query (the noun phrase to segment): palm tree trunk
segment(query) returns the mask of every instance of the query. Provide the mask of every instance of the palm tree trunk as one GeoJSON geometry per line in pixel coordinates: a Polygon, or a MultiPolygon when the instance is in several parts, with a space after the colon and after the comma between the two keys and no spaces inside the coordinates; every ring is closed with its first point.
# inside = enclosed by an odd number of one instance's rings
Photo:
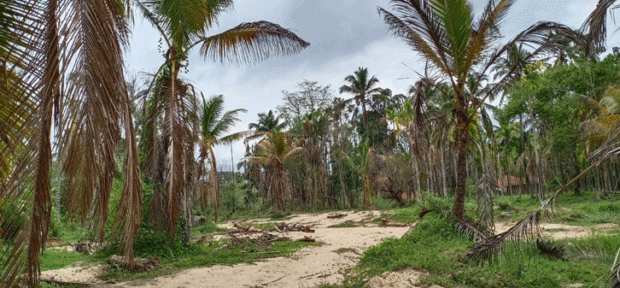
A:
{"type": "Polygon", "coordinates": [[[175,235],[176,228],[180,207],[180,202],[183,190],[183,168],[182,170],[183,145],[181,137],[181,127],[179,127],[178,110],[179,109],[177,101],[179,100],[176,89],[176,82],[178,75],[179,69],[176,57],[176,51],[173,47],[170,52],[171,70],[171,91],[167,109],[168,108],[166,117],[168,122],[168,127],[171,138],[171,142],[168,153],[168,175],[167,179],[168,185],[167,189],[168,197],[167,217],[166,221],[167,231],[172,240],[175,235]]]}
{"type": "Polygon", "coordinates": [[[367,99],[363,98],[362,99],[362,107],[363,117],[364,131],[365,135],[364,136],[365,140],[369,140],[368,122],[366,106],[365,100],[367,99]]]}
{"type": "Polygon", "coordinates": [[[211,174],[210,176],[212,185],[210,186],[213,190],[215,201],[215,212],[214,219],[216,223],[218,218],[219,213],[220,199],[220,194],[219,179],[217,169],[217,165],[213,150],[209,149],[210,158],[211,166],[211,174]]]}
{"type": "Polygon", "coordinates": [[[468,138],[467,115],[465,112],[459,111],[457,113],[457,155],[456,164],[457,174],[455,194],[455,198],[453,206],[453,214],[459,219],[463,217],[464,211],[464,203],[466,190],[467,172],[467,146],[468,138]]]}

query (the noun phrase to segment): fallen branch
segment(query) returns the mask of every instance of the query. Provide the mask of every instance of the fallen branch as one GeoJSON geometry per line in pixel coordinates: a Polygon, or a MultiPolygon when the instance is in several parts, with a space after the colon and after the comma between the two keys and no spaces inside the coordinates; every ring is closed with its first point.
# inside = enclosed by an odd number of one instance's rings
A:
{"type": "Polygon", "coordinates": [[[381,221],[383,227],[405,227],[409,226],[409,224],[403,223],[399,223],[393,222],[390,220],[386,218],[382,218],[381,221]]]}
{"type": "Polygon", "coordinates": [[[315,231],[310,225],[306,225],[296,224],[289,225],[285,223],[278,223],[277,227],[274,229],[276,229],[280,232],[289,232],[296,231],[310,233],[314,233],[315,231]]]}
{"type": "Polygon", "coordinates": [[[304,237],[295,241],[296,242],[316,242],[316,240],[315,239],[308,236],[304,236],[304,237]]]}
{"type": "MultiPolygon", "coordinates": [[[[157,270],[163,268],[159,263],[159,257],[153,257],[148,259],[138,258],[134,258],[134,271],[139,272],[144,272],[157,270]]],[[[129,259],[129,258],[124,257],[116,255],[113,255],[108,258],[107,263],[114,267],[118,267],[129,270],[131,265],[129,259]]]]}
{"type": "Polygon", "coordinates": [[[347,214],[338,213],[337,211],[337,213],[333,213],[328,215],[327,218],[330,219],[334,219],[341,218],[347,215],[347,214]]]}

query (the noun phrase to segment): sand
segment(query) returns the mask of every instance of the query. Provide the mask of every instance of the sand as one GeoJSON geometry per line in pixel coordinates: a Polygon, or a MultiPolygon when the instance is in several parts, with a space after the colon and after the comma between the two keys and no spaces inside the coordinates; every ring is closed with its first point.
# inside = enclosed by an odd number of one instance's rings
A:
{"type": "MultiPolygon", "coordinates": [[[[377,227],[369,224],[365,227],[347,228],[329,228],[327,227],[351,221],[358,222],[371,220],[380,216],[380,211],[369,211],[359,212],[350,211],[341,213],[348,215],[337,219],[327,219],[328,213],[296,215],[287,220],[277,221],[292,224],[311,224],[316,229],[315,233],[289,232],[282,235],[295,239],[310,235],[324,244],[318,247],[308,247],[286,257],[271,258],[254,264],[240,264],[232,266],[223,266],[219,265],[185,270],[175,274],[151,279],[120,283],[113,285],[100,285],[97,287],[162,287],[167,288],[198,287],[313,287],[322,283],[338,283],[344,279],[343,272],[347,269],[353,268],[357,264],[362,253],[369,248],[380,243],[383,239],[391,237],[401,237],[410,227],[377,227]]],[[[246,222],[255,223],[266,222],[265,218],[246,222]]],[[[232,227],[233,223],[226,223],[224,227],[232,227]]]]}
{"type": "MultiPolygon", "coordinates": [[[[316,233],[288,232],[281,235],[295,239],[309,235],[322,242],[322,246],[304,248],[294,254],[283,257],[272,258],[253,264],[240,264],[232,266],[219,265],[186,270],[167,276],[113,284],[104,284],[95,277],[106,268],[102,266],[86,267],[73,267],[43,272],[43,278],[72,282],[90,283],[97,287],[161,287],[165,288],[200,287],[314,287],[319,284],[341,282],[344,278],[343,273],[357,264],[362,253],[369,248],[390,237],[402,237],[411,227],[380,227],[368,222],[382,214],[378,211],[340,211],[347,216],[334,219],[326,218],[330,213],[304,214],[295,215],[286,220],[276,221],[291,224],[313,225],[316,233]],[[335,225],[343,224],[348,221],[365,222],[363,226],[351,228],[328,228],[335,225]]],[[[593,233],[619,229],[618,224],[603,224],[590,227],[573,226],[562,224],[542,223],[541,227],[547,235],[555,239],[589,236],[593,233]]],[[[409,287],[416,288],[415,282],[426,273],[409,269],[399,271],[387,272],[380,276],[372,277],[368,282],[369,288],[390,287],[409,287]]],[[[495,231],[502,232],[511,227],[515,223],[497,222],[495,231]]],[[[269,219],[252,219],[244,223],[268,223],[269,219]]],[[[234,222],[219,225],[232,229],[234,222]]]]}

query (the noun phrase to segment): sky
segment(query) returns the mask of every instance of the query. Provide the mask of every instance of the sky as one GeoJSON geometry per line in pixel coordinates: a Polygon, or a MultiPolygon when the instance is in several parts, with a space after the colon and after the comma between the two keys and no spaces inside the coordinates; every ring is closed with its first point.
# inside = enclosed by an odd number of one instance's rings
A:
{"type": "MultiPolygon", "coordinates": [[[[311,46],[296,55],[272,58],[262,62],[248,65],[222,64],[203,59],[196,50],[189,54],[189,72],[181,75],[208,97],[212,95],[224,95],[226,110],[245,108],[249,112],[239,115],[241,120],[232,132],[247,130],[248,124],[257,121],[257,114],[273,110],[282,103],[283,90],[292,92],[297,91],[296,85],[304,80],[317,81],[319,85],[331,85],[336,96],[351,97],[337,94],[337,89],[345,84],[344,79],[360,67],[367,67],[370,73],[379,79],[378,87],[389,88],[395,93],[405,93],[416,80],[416,72],[423,73],[425,63],[405,42],[389,33],[388,28],[377,12],[377,6],[391,11],[389,0],[237,0],[233,10],[220,16],[218,25],[210,32],[217,34],[243,23],[263,20],[272,22],[291,30],[304,40],[310,42],[311,46]]],[[[516,0],[501,28],[505,42],[516,34],[539,21],[555,21],[577,29],[596,6],[597,0],[516,0]]],[[[130,73],[153,72],[165,62],[157,42],[161,40],[158,31],[136,14],[129,50],[126,55],[126,70],[130,73]]],[[[228,171],[231,166],[231,146],[216,147],[218,166],[228,171]]],[[[233,145],[234,165],[244,156],[245,148],[241,142],[233,145]]],[[[487,0],[470,0],[477,17],[486,5],[487,0]]],[[[607,47],[620,46],[620,36],[613,35],[612,30],[607,47]]],[[[610,21],[610,27],[619,27],[610,21]]]]}

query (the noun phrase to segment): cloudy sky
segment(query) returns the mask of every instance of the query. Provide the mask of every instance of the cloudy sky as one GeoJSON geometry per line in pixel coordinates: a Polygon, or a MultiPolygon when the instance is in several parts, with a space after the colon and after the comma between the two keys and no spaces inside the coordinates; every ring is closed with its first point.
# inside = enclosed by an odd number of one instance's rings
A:
{"type": "MultiPolygon", "coordinates": [[[[291,30],[312,45],[297,55],[270,59],[264,62],[241,66],[204,61],[195,50],[189,57],[189,73],[182,75],[207,96],[218,94],[224,94],[226,109],[244,108],[249,111],[240,117],[242,122],[237,125],[238,132],[247,129],[248,124],[257,121],[257,114],[272,109],[281,104],[282,90],[296,91],[296,84],[305,79],[316,81],[321,85],[331,85],[335,92],[344,83],[343,79],[354,72],[358,67],[368,67],[370,73],[377,76],[380,81],[379,86],[392,89],[395,93],[404,93],[415,80],[417,74],[413,71],[423,72],[423,62],[404,42],[388,33],[387,27],[377,13],[377,6],[390,10],[389,0],[237,0],[234,10],[221,16],[218,27],[212,31],[214,34],[231,28],[241,23],[262,20],[273,22],[291,30]]],[[[597,0],[517,0],[502,27],[502,33],[507,39],[538,21],[556,21],[577,29],[596,5],[597,0]]],[[[158,48],[159,33],[140,17],[136,17],[130,49],[126,57],[127,70],[132,74],[142,71],[153,72],[165,61],[158,48]]],[[[219,166],[226,170],[230,169],[230,147],[217,148],[219,166]]],[[[235,164],[243,155],[245,149],[242,143],[234,144],[235,164]]],[[[486,4],[487,0],[472,0],[477,16],[486,4]]],[[[608,47],[619,46],[619,36],[610,39],[608,47]]]]}

